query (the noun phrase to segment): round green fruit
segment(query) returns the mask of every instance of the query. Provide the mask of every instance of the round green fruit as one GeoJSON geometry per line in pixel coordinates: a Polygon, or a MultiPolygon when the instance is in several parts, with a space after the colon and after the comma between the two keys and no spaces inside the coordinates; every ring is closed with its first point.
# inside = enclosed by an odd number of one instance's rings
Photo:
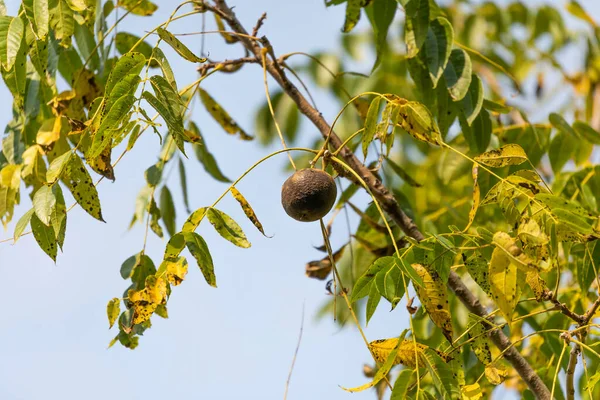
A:
{"type": "Polygon", "coordinates": [[[284,209],[289,216],[296,220],[304,222],[310,222],[318,220],[323,217],[330,211],[334,204],[336,199],[337,191],[336,185],[332,177],[324,171],[315,169],[304,169],[296,172],[286,180],[282,187],[282,204],[284,209]]]}

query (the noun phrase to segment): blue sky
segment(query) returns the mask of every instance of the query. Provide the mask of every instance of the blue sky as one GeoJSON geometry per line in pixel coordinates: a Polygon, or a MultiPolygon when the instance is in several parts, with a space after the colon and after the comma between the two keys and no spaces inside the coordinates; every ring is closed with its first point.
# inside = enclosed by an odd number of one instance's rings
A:
{"type": "MultiPolygon", "coordinates": [[[[237,187],[252,204],[271,239],[264,238],[244,218],[239,206],[229,197],[218,206],[241,223],[253,245],[250,249],[239,249],[214,234],[210,226],[202,225],[198,231],[208,241],[215,264],[219,289],[209,288],[197,268],[191,268],[185,282],[174,290],[169,303],[169,320],[156,318],[134,352],[118,345],[107,351],[106,347],[117,331],[109,331],[105,313],[107,300],[120,296],[128,284],[120,278],[119,267],[125,259],[141,250],[144,232],[140,225],[127,232],[137,193],[144,185],[143,171],[155,162],[160,144],[149,131],[116,169],[116,182],[104,182],[98,187],[106,224],[99,223],[77,207],[70,213],[64,252],[55,266],[29,235],[15,245],[0,244],[0,267],[3,275],[5,307],[0,316],[0,399],[135,399],[142,398],[211,399],[281,399],[299,332],[303,304],[306,310],[304,333],[287,399],[374,399],[372,391],[352,395],[344,392],[338,386],[356,386],[365,382],[361,367],[370,357],[356,329],[339,330],[330,319],[316,323],[313,315],[327,297],[323,283],[304,277],[304,262],[323,256],[311,247],[322,243],[318,223],[304,224],[288,219],[280,205],[280,187],[285,179],[283,156],[262,165],[237,187]]],[[[278,53],[335,49],[339,43],[344,7],[325,8],[322,0],[288,1],[266,0],[230,0],[242,22],[250,29],[264,10],[269,16],[261,32],[268,35],[278,53]]],[[[261,68],[249,65],[240,74],[219,76],[206,80],[204,86],[251,133],[255,111],[264,98],[261,68]]],[[[278,146],[266,148],[229,137],[197,106],[193,116],[226,175],[233,178],[278,146]]],[[[210,205],[227,187],[211,179],[193,157],[187,163],[192,208],[210,205]]],[[[390,313],[383,304],[374,316],[366,332],[369,339],[397,336],[404,328],[408,319],[403,306],[390,313]]],[[[172,2],[159,1],[160,9],[152,19],[130,18],[119,29],[138,34],[167,19],[172,2]]],[[[219,36],[207,36],[206,48],[214,60],[243,55],[239,47],[225,46],[219,36]]],[[[180,87],[196,79],[195,67],[168,53],[180,87]]],[[[178,206],[178,226],[186,219],[175,172],[168,181],[178,206]]],[[[0,84],[0,126],[6,125],[11,99],[4,86],[0,84]]],[[[173,32],[201,31],[201,18],[197,16],[173,25],[173,32]]],[[[151,233],[146,251],[158,264],[165,244],[151,233]]],[[[315,93],[326,119],[331,120],[338,111],[325,93],[315,93]]],[[[26,193],[14,220],[30,207],[26,193]]],[[[305,122],[301,133],[315,138],[315,129],[305,122]]],[[[341,225],[334,236],[334,247],[345,239],[341,225]]],[[[193,50],[199,50],[200,37],[185,41],[193,50]]],[[[19,1],[7,0],[9,12],[14,15],[19,1]]],[[[591,10],[600,8],[593,0],[581,2],[591,10]]],[[[0,239],[12,236],[13,223],[0,239]]]]}

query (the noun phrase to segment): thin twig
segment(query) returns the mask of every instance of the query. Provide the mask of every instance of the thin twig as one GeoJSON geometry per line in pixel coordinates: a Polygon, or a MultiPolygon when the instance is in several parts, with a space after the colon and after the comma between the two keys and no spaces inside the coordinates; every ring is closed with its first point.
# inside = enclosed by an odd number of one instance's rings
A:
{"type": "Polygon", "coordinates": [[[577,363],[577,360],[581,350],[579,345],[575,345],[570,352],[570,356],[568,366],[566,372],[566,384],[567,400],[574,400],[575,396],[574,380],[574,375],[577,363]]]}
{"type": "Polygon", "coordinates": [[[265,11],[258,20],[252,32],[252,36],[257,36],[259,31],[267,17],[267,13],[265,11]]]}
{"type": "Polygon", "coordinates": [[[286,400],[291,379],[296,360],[299,350],[302,338],[303,333],[304,321],[305,309],[305,305],[303,302],[302,310],[302,314],[300,330],[298,339],[296,347],[290,368],[290,369],[286,383],[284,396],[284,400],[286,400]]]}

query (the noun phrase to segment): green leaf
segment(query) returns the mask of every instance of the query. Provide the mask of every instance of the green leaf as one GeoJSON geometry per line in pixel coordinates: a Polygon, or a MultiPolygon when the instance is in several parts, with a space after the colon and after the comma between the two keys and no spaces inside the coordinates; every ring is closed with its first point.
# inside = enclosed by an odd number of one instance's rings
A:
{"type": "MultiPolygon", "coordinates": [[[[100,126],[97,131],[93,134],[92,144],[86,153],[86,159],[95,159],[109,146],[113,138],[118,135],[129,121],[129,114],[133,106],[136,101],[136,97],[132,94],[128,94],[120,97],[111,105],[106,115],[102,118],[100,126]]],[[[135,83],[133,87],[137,87],[140,77],[134,76],[135,83]]],[[[110,97],[108,101],[113,100],[110,97]]]]}
{"type": "Polygon", "coordinates": [[[508,144],[497,149],[491,150],[476,157],[475,160],[482,164],[492,167],[500,168],[510,165],[519,165],[527,161],[528,159],[526,154],[522,147],[517,144],[508,144]]]}
{"type": "Polygon", "coordinates": [[[41,222],[48,226],[50,225],[50,220],[52,211],[56,204],[56,198],[51,187],[43,185],[35,192],[33,199],[33,207],[37,216],[41,222]]]}
{"type": "Polygon", "coordinates": [[[452,27],[449,21],[443,17],[439,17],[430,22],[426,39],[421,50],[428,68],[434,89],[435,88],[447,65],[452,49],[454,34],[452,27]]]}
{"type": "Polygon", "coordinates": [[[24,25],[21,19],[17,17],[9,17],[5,16],[0,18],[0,62],[5,70],[11,70],[15,63],[24,35],[24,25]]]}
{"type": "Polygon", "coordinates": [[[50,218],[51,227],[53,228],[56,236],[59,247],[62,249],[64,242],[66,232],[67,214],[67,210],[65,201],[62,190],[59,184],[51,186],[56,199],[56,203],[52,210],[50,218]]]}
{"type": "Polygon", "coordinates": [[[117,298],[113,298],[108,302],[107,307],[107,314],[109,322],[109,329],[111,329],[118,318],[120,314],[120,300],[117,298]]]}
{"type": "Polygon", "coordinates": [[[377,287],[374,283],[371,283],[368,298],[366,309],[366,324],[367,326],[376,309],[381,299],[381,295],[377,287]]]}
{"type": "Polygon", "coordinates": [[[413,374],[413,370],[409,369],[404,369],[399,372],[395,382],[393,388],[391,395],[390,400],[406,400],[406,398],[410,382],[413,374]]]}
{"type": "Polygon", "coordinates": [[[489,111],[498,113],[502,114],[506,114],[510,113],[513,109],[513,107],[507,105],[492,101],[488,99],[484,99],[483,104],[483,108],[484,108],[489,111]]]}
{"type": "Polygon", "coordinates": [[[157,32],[161,39],[171,46],[180,56],[189,61],[196,63],[204,63],[208,59],[198,57],[192,53],[189,49],[170,32],[162,28],[158,28],[157,32]]]}
{"type": "Polygon", "coordinates": [[[420,276],[411,265],[404,260],[404,258],[399,258],[401,259],[396,258],[395,262],[397,266],[401,269],[404,274],[408,276],[412,280],[414,285],[422,287],[424,286],[422,278],[420,276]]]}
{"type": "Polygon", "coordinates": [[[98,193],[86,168],[81,160],[78,156],[72,156],[68,162],[65,169],[63,179],[66,185],[79,205],[91,216],[103,222],[100,202],[98,197],[98,193]]]}
{"type": "Polygon", "coordinates": [[[394,162],[389,158],[386,157],[385,159],[394,172],[407,184],[410,186],[415,187],[422,187],[423,185],[416,181],[401,167],[394,162]]]}
{"type": "Polygon", "coordinates": [[[87,25],[81,25],[77,22],[74,26],[75,28],[74,35],[80,55],[83,59],[88,60],[88,64],[91,70],[97,70],[100,66],[100,58],[97,50],[98,46],[93,33],[87,25]]]}
{"type": "Polygon", "coordinates": [[[566,134],[571,136],[571,138],[576,138],[577,135],[574,129],[567,123],[563,117],[555,113],[551,113],[549,116],[549,120],[552,125],[559,131],[566,134]]]}
{"type": "Polygon", "coordinates": [[[370,284],[373,283],[375,278],[380,271],[390,268],[397,260],[393,257],[380,257],[373,262],[360,278],[356,281],[350,297],[352,303],[368,295],[370,288],[370,284]]]}
{"type": "Polygon", "coordinates": [[[192,213],[190,215],[184,224],[182,230],[184,232],[191,232],[195,230],[206,214],[208,207],[203,207],[196,210],[192,213]]]}
{"type": "Polygon", "coordinates": [[[117,6],[121,7],[135,15],[146,16],[152,15],[158,9],[157,5],[148,0],[118,0],[117,6]]]}
{"type": "Polygon", "coordinates": [[[184,204],[188,213],[190,212],[189,199],[188,193],[187,178],[184,164],[180,157],[178,161],[178,168],[183,198],[184,204]]]}
{"type": "Polygon", "coordinates": [[[393,0],[378,0],[373,2],[372,7],[366,8],[366,12],[370,20],[375,35],[376,55],[376,60],[372,69],[374,71],[380,63],[382,54],[386,44],[389,28],[394,19],[395,14],[398,7],[397,1],[393,0]]]}
{"type": "Polygon", "coordinates": [[[432,114],[426,106],[418,102],[410,101],[399,106],[399,123],[405,131],[418,140],[438,145],[441,141],[441,134],[432,114]]]}
{"type": "Polygon", "coordinates": [[[46,179],[49,184],[54,184],[61,176],[65,168],[69,162],[72,154],[74,154],[70,151],[67,152],[60,156],[54,159],[51,163],[49,168],[47,172],[46,179]]]}
{"type": "Polygon", "coordinates": [[[381,98],[380,96],[376,96],[370,104],[365,122],[364,131],[362,137],[362,148],[364,157],[366,158],[368,150],[369,145],[373,140],[375,135],[379,113],[381,98]]]}
{"type": "Polygon", "coordinates": [[[33,214],[31,217],[31,226],[34,237],[36,241],[42,250],[56,263],[57,250],[58,252],[57,240],[55,236],[53,228],[46,225],[41,222],[37,215],[33,214]]]}
{"type": "Polygon", "coordinates": [[[485,152],[490,143],[492,132],[492,123],[490,115],[487,110],[481,110],[471,125],[469,125],[464,115],[459,115],[459,122],[464,136],[472,152],[478,154],[485,152]]]}
{"type": "Polygon", "coordinates": [[[0,0],[0,16],[6,16],[7,11],[6,8],[4,1],[5,0],[0,0]]]}
{"type": "MultiPolygon", "coordinates": [[[[108,78],[105,88],[106,97],[110,97],[117,84],[130,75],[139,75],[146,62],[146,58],[142,53],[136,52],[130,52],[121,56],[113,67],[108,78]]],[[[130,91],[128,90],[123,90],[121,95],[130,91]]]]}
{"type": "Polygon", "coordinates": [[[482,254],[476,250],[472,255],[467,257],[466,253],[462,255],[463,261],[470,276],[481,288],[491,299],[492,297],[491,287],[488,276],[489,276],[489,268],[487,260],[483,258],[482,254]]]}
{"type": "Polygon", "coordinates": [[[448,365],[440,356],[428,348],[424,353],[422,359],[424,362],[428,371],[432,378],[434,386],[443,398],[461,399],[461,395],[455,375],[448,365]]]}
{"type": "Polygon", "coordinates": [[[25,213],[24,213],[22,217],[18,220],[15,226],[13,237],[14,242],[12,244],[16,243],[21,236],[28,224],[29,224],[33,214],[35,210],[32,208],[25,213]]]}
{"type": "Polygon", "coordinates": [[[206,243],[202,237],[194,232],[184,232],[185,241],[188,249],[192,255],[197,261],[199,267],[208,284],[213,287],[217,287],[216,282],[216,277],[214,271],[213,261],[206,243]]]}
{"type": "Polygon", "coordinates": [[[166,246],[164,256],[164,260],[174,260],[178,259],[179,255],[186,245],[185,236],[184,237],[185,232],[179,232],[172,236],[166,246]]]}
{"type": "Polygon", "coordinates": [[[359,20],[361,15],[361,8],[370,1],[368,0],[347,0],[347,2],[344,25],[341,32],[348,33],[355,27],[359,20]]]}
{"type": "Polygon", "coordinates": [[[471,125],[480,112],[483,104],[484,93],[483,88],[483,84],[481,80],[477,75],[473,74],[469,88],[464,98],[460,102],[460,108],[468,125],[471,126],[471,125]]]}
{"type": "Polygon", "coordinates": [[[150,187],[156,187],[160,182],[162,177],[163,167],[163,163],[159,161],[155,164],[151,166],[146,170],[144,174],[146,181],[150,187]]]}
{"type": "Polygon", "coordinates": [[[406,5],[405,10],[406,15],[404,36],[407,49],[407,57],[412,58],[416,56],[426,39],[428,33],[430,14],[430,7],[429,0],[412,0],[406,5]]]}
{"type": "Polygon", "coordinates": [[[596,145],[600,145],[600,133],[594,129],[586,123],[582,121],[576,121],[573,125],[574,131],[589,142],[596,145]]]}
{"type": "Polygon", "coordinates": [[[148,211],[151,218],[150,221],[150,228],[158,237],[163,238],[163,231],[161,225],[160,227],[159,221],[161,218],[161,212],[157,205],[155,200],[153,196],[151,196],[148,211]]]}
{"type": "MultiPolygon", "coordinates": [[[[140,39],[140,37],[126,32],[118,32],[115,37],[115,46],[119,53],[123,55],[131,51],[133,47],[140,39]]],[[[150,59],[153,55],[154,48],[144,40],[136,46],[134,50],[144,55],[146,59],[150,59]]],[[[159,63],[157,59],[152,59],[149,65],[153,68],[158,67],[159,63]]]]}
{"type": "Polygon", "coordinates": [[[444,71],[444,76],[449,94],[454,101],[460,101],[465,97],[470,87],[472,79],[472,66],[470,56],[462,49],[452,49],[448,62],[444,71]]]}
{"type": "Polygon", "coordinates": [[[203,166],[206,172],[212,176],[216,180],[220,182],[229,183],[232,181],[224,175],[221,171],[214,156],[212,154],[208,149],[205,141],[199,129],[195,123],[191,122],[189,126],[190,130],[196,135],[200,138],[200,142],[193,145],[196,156],[198,160],[203,166]]]}
{"type": "Polygon", "coordinates": [[[65,0],[48,0],[49,12],[50,18],[49,22],[50,26],[54,31],[55,38],[60,41],[60,43],[63,47],[68,48],[71,46],[71,38],[75,31],[75,25],[73,13],[65,0]]]}
{"type": "MultiPolygon", "coordinates": [[[[566,6],[567,11],[576,17],[586,22],[595,28],[596,24],[594,20],[577,1],[571,0],[566,6]]],[[[600,375],[599,378],[600,380],[600,375]]]]}
{"type": "Polygon", "coordinates": [[[560,131],[553,138],[550,143],[548,154],[552,169],[555,174],[559,173],[567,162],[573,158],[577,149],[578,142],[574,137],[567,133],[560,131]]]}
{"type": "Polygon", "coordinates": [[[169,235],[174,236],[176,229],[176,212],[172,195],[170,191],[167,186],[163,186],[161,190],[160,197],[160,209],[162,218],[169,235]]]}
{"type": "Polygon", "coordinates": [[[216,122],[228,133],[233,135],[238,134],[242,140],[253,140],[253,137],[247,134],[231,117],[206,91],[199,87],[198,91],[202,102],[206,109],[216,122]]]}
{"type": "Polygon", "coordinates": [[[166,57],[163,52],[159,47],[154,47],[152,54],[152,59],[151,66],[154,59],[158,63],[166,80],[170,83],[174,90],[177,91],[177,85],[175,77],[171,67],[166,57]]]}
{"type": "Polygon", "coordinates": [[[210,222],[218,233],[225,239],[239,247],[245,248],[249,248],[251,245],[247,239],[241,228],[233,219],[223,212],[213,208],[209,208],[207,211],[207,216],[210,222]]]}

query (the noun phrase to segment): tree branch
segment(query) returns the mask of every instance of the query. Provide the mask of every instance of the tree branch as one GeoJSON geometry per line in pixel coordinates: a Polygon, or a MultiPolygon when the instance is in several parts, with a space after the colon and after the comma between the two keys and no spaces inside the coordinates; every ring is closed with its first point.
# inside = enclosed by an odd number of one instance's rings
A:
{"type": "MultiPolygon", "coordinates": [[[[355,156],[352,150],[345,145],[338,154],[365,182],[385,211],[403,231],[407,235],[419,241],[423,240],[424,236],[416,225],[401,208],[392,194],[372,172],[355,156]]],[[[287,77],[284,70],[278,67],[276,60],[266,63],[267,72],[273,77],[286,93],[296,104],[300,112],[306,116],[318,129],[325,139],[329,136],[331,145],[335,148],[341,147],[343,142],[331,128],[319,111],[313,108],[307,100],[287,77]]],[[[492,340],[500,350],[508,349],[504,356],[512,365],[538,399],[550,400],[550,391],[529,364],[512,345],[509,338],[502,332],[498,330],[491,333],[492,340]]],[[[451,271],[448,283],[449,287],[470,311],[482,317],[486,317],[488,313],[475,296],[465,285],[455,272],[451,271]]],[[[214,0],[214,10],[226,21],[233,31],[244,35],[248,33],[224,0],[214,0]]],[[[259,58],[261,54],[261,45],[243,36],[239,36],[241,41],[249,52],[259,58]]],[[[261,38],[262,42],[268,44],[267,38],[261,38]]],[[[269,54],[274,58],[271,47],[269,54]]],[[[213,9],[212,5],[207,8],[213,9]]]]}
{"type": "Polygon", "coordinates": [[[574,379],[574,375],[580,350],[580,345],[575,345],[570,352],[570,356],[568,366],[566,372],[566,384],[567,400],[574,400],[575,396],[574,379]]]}

